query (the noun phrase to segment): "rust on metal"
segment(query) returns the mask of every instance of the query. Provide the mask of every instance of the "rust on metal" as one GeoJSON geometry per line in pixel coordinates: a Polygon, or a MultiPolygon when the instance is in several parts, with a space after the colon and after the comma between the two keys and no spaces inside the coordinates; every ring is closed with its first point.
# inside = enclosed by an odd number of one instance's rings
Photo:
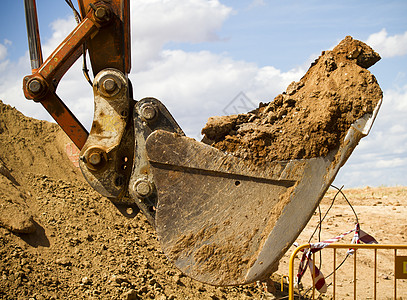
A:
{"type": "MultiPolygon", "coordinates": [[[[83,147],[88,135],[87,131],[55,93],[56,88],[61,78],[83,52],[82,45],[86,42],[90,44],[91,57],[96,59],[94,69],[98,71],[109,66],[115,67],[127,74],[130,69],[130,36],[123,37],[123,33],[129,33],[129,1],[109,1],[109,3],[97,1],[78,1],[81,8],[83,19],[50,56],[42,63],[42,58],[35,4],[35,0],[26,0],[27,10],[31,12],[26,14],[30,20],[29,39],[35,33],[33,54],[35,61],[32,70],[33,74],[25,77],[23,81],[23,89],[25,97],[41,103],[72,140],[79,149],[83,147]],[[120,63],[106,64],[106,61],[120,61],[120,63]],[[91,5],[95,6],[96,10],[91,9],[91,5]],[[100,29],[104,30],[96,34],[100,29]]],[[[114,94],[114,89],[110,92],[108,84],[106,92],[114,94]]],[[[126,110],[120,113],[126,114],[126,110]]]]}
{"type": "Polygon", "coordinates": [[[55,93],[49,93],[47,97],[46,97],[40,102],[43,106],[54,119],[63,130],[70,138],[79,149],[82,149],[86,141],[88,136],[88,132],[61,100],[55,93]]]}
{"type": "MultiPolygon", "coordinates": [[[[130,40],[130,5],[128,0],[112,0],[108,2],[110,10],[112,11],[109,22],[99,29],[99,33],[86,42],[88,48],[92,65],[93,73],[97,74],[102,70],[106,68],[115,68],[126,74],[130,73],[130,51],[131,47],[130,40]]],[[[81,14],[84,18],[88,13],[90,4],[93,4],[97,9],[102,5],[106,5],[107,2],[90,0],[78,0],[81,14]]]]}
{"type": "Polygon", "coordinates": [[[132,123],[129,118],[123,118],[123,111],[127,116],[131,110],[131,100],[128,94],[128,81],[126,76],[118,70],[114,69],[105,69],[98,74],[94,81],[94,119],[89,136],[81,152],[80,168],[85,178],[96,191],[105,196],[119,203],[127,191],[127,186],[131,172],[131,168],[133,156],[134,146],[132,138],[134,136],[133,131],[132,123]],[[113,87],[112,82],[114,82],[114,88],[111,93],[107,93],[105,83],[107,82],[108,90],[113,87]]]}
{"type": "MultiPolygon", "coordinates": [[[[89,12],[88,16],[71,32],[59,46],[38,69],[35,73],[26,77],[25,82],[29,83],[34,80],[40,83],[44,89],[49,89],[53,92],[57,84],[66,72],[78,58],[82,52],[82,45],[89,36],[98,30],[98,24],[91,18],[93,13],[89,12]]],[[[41,100],[44,94],[37,94],[30,91],[29,86],[24,85],[24,91],[26,98],[30,99],[41,100]]]]}
{"type": "Polygon", "coordinates": [[[93,171],[98,171],[102,170],[104,166],[108,163],[107,154],[105,150],[99,147],[96,146],[88,148],[84,155],[84,163],[85,161],[87,167],[93,171]]]}

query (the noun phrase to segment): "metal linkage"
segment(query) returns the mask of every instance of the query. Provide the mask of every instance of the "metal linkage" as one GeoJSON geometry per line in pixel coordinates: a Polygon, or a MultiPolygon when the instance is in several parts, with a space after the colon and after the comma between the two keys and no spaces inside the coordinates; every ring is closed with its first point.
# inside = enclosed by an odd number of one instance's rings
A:
{"type": "Polygon", "coordinates": [[[85,41],[100,28],[109,22],[111,13],[109,7],[105,6],[100,6],[94,11],[91,10],[82,21],[66,38],[61,44],[33,74],[25,77],[23,86],[25,97],[37,101],[39,101],[46,96],[48,92],[54,92],[61,78],[72,65],[82,54],[82,46],[85,41]]]}
{"type": "Polygon", "coordinates": [[[140,209],[146,216],[151,225],[155,227],[155,212],[157,205],[157,191],[154,183],[154,179],[150,169],[150,165],[146,150],[146,140],[150,134],[156,130],[163,130],[181,135],[185,135],[182,130],[166,108],[160,101],[154,98],[145,98],[136,103],[133,114],[135,154],[132,173],[129,184],[129,195],[133,198],[140,209]]]}
{"type": "MultiPolygon", "coordinates": [[[[24,0],[26,13],[27,29],[30,52],[32,75],[25,76],[23,80],[23,89],[25,97],[41,103],[54,119],[71,139],[79,149],[83,147],[89,133],[57,95],[56,90],[59,82],[66,72],[84,52],[85,48],[89,48],[94,74],[106,68],[115,68],[126,74],[130,71],[129,1],[129,0],[98,1],[94,0],[78,0],[81,10],[82,20],[75,28],[43,63],[35,0],[24,0]]],[[[70,5],[73,9],[72,1],[67,1],[70,5]]],[[[84,67],[86,75],[88,70],[84,67]]]]}
{"type": "Polygon", "coordinates": [[[88,138],[80,154],[80,167],[84,176],[93,188],[101,194],[109,198],[116,203],[126,203],[125,197],[127,192],[127,186],[130,177],[133,158],[133,150],[134,146],[133,139],[133,125],[129,118],[133,103],[133,100],[129,98],[129,86],[127,78],[124,74],[117,70],[113,69],[105,69],[96,76],[93,84],[95,108],[93,124],[88,138]]]}

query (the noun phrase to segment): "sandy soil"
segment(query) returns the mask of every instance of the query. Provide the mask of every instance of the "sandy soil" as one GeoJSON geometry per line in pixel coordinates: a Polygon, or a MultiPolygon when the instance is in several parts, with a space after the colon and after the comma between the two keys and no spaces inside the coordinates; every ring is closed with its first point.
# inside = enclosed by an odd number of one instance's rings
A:
{"type": "MultiPolygon", "coordinates": [[[[66,153],[72,145],[56,125],[28,118],[9,106],[0,103],[0,224],[0,298],[5,299],[217,299],[265,299],[284,298],[287,294],[287,285],[284,292],[269,293],[260,285],[253,284],[245,287],[220,288],[202,284],[185,277],[168,262],[162,253],[154,232],[143,215],[139,214],[133,219],[124,218],[109,201],[99,195],[83,180],[78,168],[73,165],[66,153]]],[[[381,243],[406,244],[407,187],[389,187],[367,188],[344,191],[357,213],[362,229],[371,234],[381,243]]],[[[322,240],[333,237],[354,227],[355,220],[352,211],[344,199],[338,196],[333,207],[323,223],[321,236],[322,240]]],[[[392,298],[393,274],[393,261],[388,253],[379,253],[378,282],[379,299],[392,298]]],[[[358,298],[368,298],[373,288],[372,280],[365,276],[373,264],[372,255],[359,253],[358,270],[358,298]]],[[[337,289],[339,297],[346,299],[353,296],[352,260],[350,258],[340,270],[337,289]]],[[[288,259],[291,249],[281,261],[279,271],[272,276],[276,286],[279,290],[279,279],[288,273],[288,259]]],[[[319,219],[317,212],[297,241],[301,244],[308,241],[319,219]]],[[[336,191],[328,192],[321,205],[322,212],[327,209],[336,191]]],[[[332,267],[331,259],[324,256],[321,271],[328,275],[332,267]]],[[[399,294],[405,299],[407,291],[406,281],[398,280],[399,294]]],[[[310,275],[306,274],[303,281],[306,287],[309,282],[310,275]]],[[[350,242],[351,236],[344,238],[344,242],[350,242]]],[[[330,286],[327,298],[332,291],[330,286]]]]}
{"type": "Polygon", "coordinates": [[[127,219],[121,215],[109,200],[100,196],[85,182],[78,168],[73,165],[66,153],[67,148],[72,156],[72,146],[65,134],[54,124],[28,118],[9,106],[0,102],[0,286],[0,299],[211,299],[261,299],[266,293],[255,285],[244,287],[218,288],[201,284],[184,276],[168,262],[160,249],[154,231],[142,214],[137,215],[134,219],[127,219]]]}
{"type": "MultiPolygon", "coordinates": [[[[366,187],[358,189],[344,189],[343,191],[346,197],[352,205],[358,217],[361,229],[371,235],[381,244],[407,244],[407,223],[405,219],[407,212],[407,187],[366,187]]],[[[329,239],[355,228],[356,218],[351,208],[342,195],[338,195],[335,199],[334,204],[322,224],[321,241],[329,239]]],[[[374,250],[358,250],[356,259],[357,277],[357,299],[374,299],[374,250]]],[[[394,299],[394,250],[377,250],[377,299],[394,299]]],[[[339,269],[337,274],[336,299],[353,299],[354,279],[353,275],[354,269],[354,257],[350,256],[339,269]]],[[[318,210],[296,241],[300,244],[308,243],[320,219],[318,210]]],[[[330,274],[333,270],[333,252],[330,248],[322,251],[322,265],[321,270],[324,275],[330,274]]],[[[323,216],[329,208],[337,192],[335,189],[330,189],[322,201],[320,206],[323,216]]],[[[407,299],[407,279],[397,279],[397,299],[407,299]]],[[[289,256],[287,253],[280,263],[279,274],[287,274],[289,256]]],[[[311,286],[311,276],[308,269],[303,279],[304,290],[311,286]]],[[[346,250],[337,250],[337,267],[346,256],[346,250]]],[[[350,243],[353,233],[342,238],[341,243],[350,243]]],[[[407,255],[407,251],[398,250],[397,255],[407,255]]],[[[332,295],[333,286],[329,286],[327,295],[332,295]]],[[[329,285],[334,280],[332,275],[326,280],[329,285]]],[[[311,241],[318,242],[318,232],[311,241]]],[[[320,258],[318,253],[316,256],[317,266],[319,266],[320,258]]],[[[297,269],[300,257],[298,255],[296,262],[297,269]]],[[[294,251],[294,246],[288,252],[294,251]]]]}

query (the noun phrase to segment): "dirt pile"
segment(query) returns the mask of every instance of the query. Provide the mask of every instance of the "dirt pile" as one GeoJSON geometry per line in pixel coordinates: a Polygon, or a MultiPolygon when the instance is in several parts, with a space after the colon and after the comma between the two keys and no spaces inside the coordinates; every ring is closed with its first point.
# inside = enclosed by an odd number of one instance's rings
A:
{"type": "MultiPolygon", "coordinates": [[[[58,125],[46,121],[42,121],[27,117],[15,109],[9,106],[4,104],[0,100],[0,135],[1,151],[0,156],[5,164],[15,172],[20,174],[28,171],[40,173],[49,176],[65,178],[67,180],[74,180],[82,177],[72,165],[65,154],[65,147],[70,141],[61,131],[58,125]]],[[[40,105],[37,109],[42,109],[40,105]]]]}
{"type": "Polygon", "coordinates": [[[155,233],[142,214],[137,215],[134,219],[125,219],[109,201],[97,193],[84,181],[78,168],[74,167],[65,152],[69,140],[57,125],[25,117],[18,111],[0,101],[0,299],[203,299],[264,299],[264,290],[254,285],[243,287],[221,288],[205,285],[187,278],[171,265],[161,251],[155,233]]]}
{"type": "Polygon", "coordinates": [[[27,177],[25,176],[27,172],[36,172],[50,176],[63,176],[67,179],[79,178],[77,172],[63,153],[63,144],[68,142],[67,138],[61,133],[57,125],[50,123],[29,118],[7,105],[4,105],[0,100],[0,143],[1,147],[0,158],[0,197],[1,201],[0,214],[0,224],[16,233],[32,233],[35,229],[32,216],[29,208],[27,204],[32,196],[29,188],[27,188],[27,177]]]}
{"type": "Polygon", "coordinates": [[[259,163],[263,161],[284,160],[326,156],[329,151],[337,148],[352,123],[365,114],[372,112],[382,97],[382,92],[374,76],[366,69],[378,61],[381,57],[367,45],[348,36],[331,51],[324,51],[320,57],[313,63],[308,71],[300,81],[291,83],[285,92],[279,95],[271,102],[267,104],[260,103],[259,108],[246,114],[221,117],[212,117],[202,130],[204,141],[221,150],[232,153],[237,156],[259,163]]]}

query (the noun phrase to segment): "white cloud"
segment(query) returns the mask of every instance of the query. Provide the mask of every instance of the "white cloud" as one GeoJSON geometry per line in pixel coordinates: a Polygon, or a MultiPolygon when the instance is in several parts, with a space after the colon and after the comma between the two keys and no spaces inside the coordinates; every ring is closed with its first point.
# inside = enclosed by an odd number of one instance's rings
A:
{"type": "Polygon", "coordinates": [[[22,80],[25,75],[31,74],[29,56],[28,58],[28,51],[25,56],[20,58],[18,61],[11,61],[6,57],[0,60],[0,100],[17,108],[26,115],[40,119],[45,119],[51,121],[51,117],[46,112],[40,105],[30,100],[26,100],[23,94],[22,87],[22,80]]]}
{"type": "MultiPolygon", "coordinates": [[[[234,60],[227,53],[217,54],[206,51],[189,52],[165,47],[169,42],[195,43],[204,42],[217,42],[222,38],[216,35],[222,25],[232,12],[231,8],[214,1],[200,0],[176,1],[140,0],[132,4],[132,60],[133,68],[130,77],[133,83],[135,99],[151,96],[157,98],[165,104],[188,135],[197,138],[208,117],[223,114],[223,110],[240,92],[244,92],[255,104],[272,100],[274,96],[283,91],[290,82],[300,79],[309,64],[284,72],[272,66],[259,67],[251,62],[234,60]]],[[[407,86],[402,79],[402,87],[385,90],[383,106],[369,136],[364,138],[338,176],[338,185],[352,186],[390,184],[407,184],[405,175],[407,151],[407,86]]],[[[15,106],[26,115],[42,119],[51,119],[41,106],[24,98],[21,87],[23,75],[30,74],[28,53],[17,61],[8,60],[7,41],[0,45],[0,99],[15,106]]],[[[81,60],[65,76],[58,89],[58,93],[79,119],[89,128],[93,117],[93,99],[92,90],[81,74],[81,60]]],[[[76,24],[73,18],[56,20],[51,26],[54,32],[50,39],[43,41],[44,56],[50,54],[76,24]]],[[[388,45],[392,37],[400,47],[403,36],[389,36],[382,31],[383,38],[376,37],[377,45],[388,45]]],[[[371,45],[380,52],[380,48],[371,45]]]]}
{"type": "Polygon", "coordinates": [[[133,54],[132,58],[134,70],[142,70],[150,62],[159,58],[159,54],[163,46],[169,42],[182,42],[195,43],[209,41],[214,41],[219,39],[217,32],[233,10],[216,0],[205,1],[201,0],[175,0],[171,1],[153,0],[141,0],[131,2],[132,42],[133,54]]]}
{"type": "MultiPolygon", "coordinates": [[[[31,117],[51,121],[53,120],[41,105],[30,100],[25,99],[22,88],[22,81],[24,76],[31,74],[29,54],[28,56],[28,50],[25,55],[16,61],[9,60],[7,51],[4,56],[0,55],[0,99],[6,103],[15,107],[26,115],[31,117]]],[[[63,100],[85,124],[89,127],[93,114],[93,96],[88,84],[87,87],[80,70],[81,62],[79,62],[66,74],[58,89],[58,94],[63,100]],[[82,108],[85,102],[88,107],[87,109],[82,108]],[[83,100],[86,96],[86,101],[83,100]]],[[[63,40],[75,26],[75,22],[73,16],[66,19],[59,19],[50,24],[53,31],[51,38],[42,42],[42,48],[45,59],[63,40]]],[[[0,53],[2,48],[5,48],[12,43],[6,40],[4,45],[0,44],[0,53]]]]}
{"type": "Polygon", "coordinates": [[[369,45],[383,57],[385,58],[398,56],[402,56],[407,54],[407,31],[402,34],[398,34],[389,36],[386,29],[382,29],[381,31],[370,35],[366,42],[369,45]]]}
{"type": "Polygon", "coordinates": [[[236,61],[225,55],[218,55],[206,51],[196,52],[187,52],[179,50],[166,50],[161,53],[161,59],[151,64],[148,70],[132,73],[130,77],[135,86],[134,91],[135,97],[140,98],[153,95],[165,104],[187,134],[197,137],[202,127],[210,116],[223,114],[223,109],[241,90],[256,104],[262,101],[271,101],[273,97],[284,90],[289,83],[300,78],[303,73],[300,69],[287,72],[283,72],[273,67],[258,68],[255,64],[243,61],[236,61]]]}
{"type": "Polygon", "coordinates": [[[396,109],[396,111],[400,112],[407,113],[407,85],[405,85],[405,86],[392,89],[386,91],[384,96],[386,100],[387,101],[391,103],[396,109]]]}
{"type": "Polygon", "coordinates": [[[376,164],[376,168],[381,169],[386,169],[384,168],[392,169],[398,167],[405,167],[407,164],[407,159],[405,156],[404,158],[398,157],[393,157],[395,158],[387,159],[382,159],[377,161],[376,164]]]}
{"type": "Polygon", "coordinates": [[[2,61],[6,58],[7,54],[7,47],[5,45],[1,44],[0,45],[0,61],[2,61]]]}
{"type": "MultiPolygon", "coordinates": [[[[221,114],[224,107],[241,91],[245,92],[255,104],[261,101],[270,101],[277,94],[283,91],[291,81],[298,80],[303,73],[302,69],[283,72],[271,66],[259,68],[253,63],[233,60],[226,54],[217,55],[206,51],[190,52],[179,50],[165,50],[165,45],[170,42],[183,42],[194,43],[220,40],[216,33],[233,10],[216,0],[162,1],[141,0],[132,3],[132,71],[130,75],[134,88],[135,99],[151,96],[161,99],[188,134],[197,138],[208,117],[221,114]]],[[[81,73],[79,60],[65,75],[58,88],[58,94],[79,119],[89,129],[93,116],[93,99],[92,92],[81,73]]],[[[42,108],[23,98],[20,84],[23,76],[29,74],[28,58],[24,57],[21,67],[15,69],[15,74],[9,75],[8,86],[0,97],[11,103],[30,116],[48,119],[42,108]]],[[[44,58],[49,55],[75,26],[74,17],[59,19],[51,24],[53,31],[51,38],[43,42],[44,58]]]]}
{"type": "Polygon", "coordinates": [[[250,5],[249,7],[252,8],[261,6],[265,6],[266,5],[265,0],[253,0],[250,5]]]}
{"type": "Polygon", "coordinates": [[[367,137],[363,138],[346,164],[341,170],[335,182],[339,185],[343,185],[350,187],[369,185],[378,186],[383,184],[388,185],[407,185],[407,178],[404,173],[407,168],[407,120],[405,117],[407,113],[407,85],[390,89],[384,91],[383,103],[376,120],[370,133],[367,137]]]}
{"type": "Polygon", "coordinates": [[[52,22],[50,26],[53,32],[51,37],[44,43],[41,41],[43,43],[42,48],[44,59],[48,57],[56,48],[76,26],[76,22],[73,16],[71,16],[64,19],[58,19],[52,22]]]}

